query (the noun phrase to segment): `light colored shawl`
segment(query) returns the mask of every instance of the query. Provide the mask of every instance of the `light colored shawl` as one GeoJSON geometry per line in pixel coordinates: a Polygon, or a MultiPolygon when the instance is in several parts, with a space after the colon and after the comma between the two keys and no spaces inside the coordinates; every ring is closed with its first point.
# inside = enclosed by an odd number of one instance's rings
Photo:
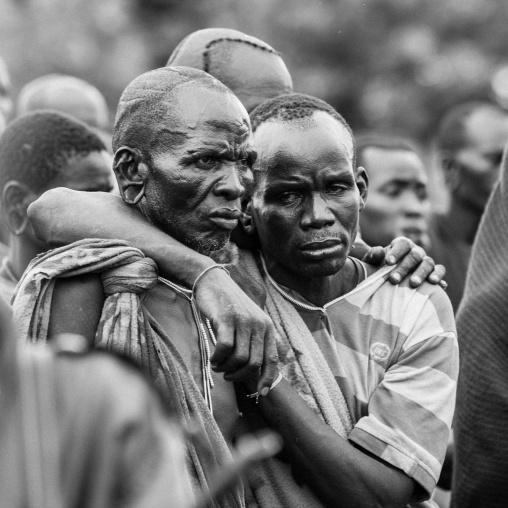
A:
{"type": "MultiPolygon", "coordinates": [[[[52,297],[56,279],[94,273],[101,275],[106,298],[96,336],[96,347],[103,348],[131,358],[147,373],[160,389],[168,404],[180,421],[193,421],[200,425],[208,439],[206,454],[189,445],[190,462],[189,467],[196,491],[207,492],[209,483],[209,474],[231,459],[231,455],[222,435],[197,386],[177,350],[157,323],[141,304],[143,294],[157,284],[157,270],[154,261],[144,257],[142,252],[123,241],[87,239],[44,253],[33,260],[25,272],[17,287],[13,302],[14,320],[20,336],[31,342],[47,340],[52,297]]],[[[238,488],[221,499],[221,507],[244,507],[243,489],[238,488]]]]}
{"type": "MultiPolygon", "coordinates": [[[[345,440],[352,429],[352,419],[343,394],[313,336],[293,305],[278,292],[267,279],[253,254],[248,251],[241,251],[240,263],[250,276],[265,287],[267,296],[265,309],[274,323],[277,333],[277,345],[279,357],[279,369],[283,376],[293,387],[317,415],[345,440]]],[[[290,466],[277,459],[270,459],[257,467],[251,475],[253,487],[253,494],[260,506],[268,508],[274,506],[287,508],[302,507],[321,507],[321,503],[308,488],[298,485],[293,477],[290,466]]]]}

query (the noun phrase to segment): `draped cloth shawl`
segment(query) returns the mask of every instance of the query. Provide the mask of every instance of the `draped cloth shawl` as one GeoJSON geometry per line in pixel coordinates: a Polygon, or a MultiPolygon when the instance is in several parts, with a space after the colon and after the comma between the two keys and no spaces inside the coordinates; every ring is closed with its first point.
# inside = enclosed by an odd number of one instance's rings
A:
{"type": "MultiPolygon", "coordinates": [[[[52,297],[56,279],[94,273],[100,274],[106,297],[95,340],[96,347],[106,349],[131,358],[149,375],[159,388],[174,415],[182,421],[193,420],[203,429],[208,441],[207,446],[199,448],[199,452],[189,443],[189,469],[195,488],[198,492],[207,492],[210,472],[216,472],[220,466],[231,460],[231,455],[222,435],[197,386],[177,350],[157,323],[141,303],[142,296],[157,284],[157,268],[153,260],[145,257],[141,251],[122,241],[87,239],[44,253],[32,261],[18,284],[13,300],[14,319],[20,336],[31,342],[47,340],[52,297]]],[[[229,508],[244,506],[243,488],[239,487],[221,499],[221,507],[229,508]]]]}

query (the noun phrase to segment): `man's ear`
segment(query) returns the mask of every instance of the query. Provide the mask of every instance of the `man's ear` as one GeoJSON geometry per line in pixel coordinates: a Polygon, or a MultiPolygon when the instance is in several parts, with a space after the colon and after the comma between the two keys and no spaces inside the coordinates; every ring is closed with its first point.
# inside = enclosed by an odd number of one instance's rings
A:
{"type": "Polygon", "coordinates": [[[238,227],[234,229],[231,235],[231,239],[239,248],[255,251],[261,248],[252,212],[252,200],[250,196],[245,195],[241,200],[241,205],[242,213],[239,220],[240,223],[238,227]]]}
{"type": "Polygon", "coordinates": [[[146,166],[141,161],[141,157],[138,151],[129,147],[123,146],[116,151],[114,157],[113,167],[118,183],[119,191],[122,198],[127,204],[136,205],[141,200],[144,195],[145,189],[147,170],[146,166]]]}
{"type": "Polygon", "coordinates": [[[447,153],[443,153],[441,156],[441,165],[446,185],[447,185],[450,191],[454,191],[459,186],[461,178],[461,167],[454,158],[452,154],[447,153]]]}
{"type": "Polygon", "coordinates": [[[252,207],[252,197],[249,195],[245,195],[241,200],[241,216],[239,220],[242,226],[244,231],[249,235],[256,235],[256,229],[255,222],[253,218],[252,207]]]}
{"type": "Polygon", "coordinates": [[[27,207],[38,197],[35,193],[25,185],[15,180],[11,180],[6,183],[2,191],[1,201],[2,205],[2,214],[10,232],[17,236],[22,235],[26,230],[28,224],[27,207]]]}
{"type": "Polygon", "coordinates": [[[368,187],[369,181],[367,173],[363,167],[357,167],[356,172],[356,184],[359,191],[361,200],[360,207],[360,212],[364,210],[368,192],[368,187]]]}

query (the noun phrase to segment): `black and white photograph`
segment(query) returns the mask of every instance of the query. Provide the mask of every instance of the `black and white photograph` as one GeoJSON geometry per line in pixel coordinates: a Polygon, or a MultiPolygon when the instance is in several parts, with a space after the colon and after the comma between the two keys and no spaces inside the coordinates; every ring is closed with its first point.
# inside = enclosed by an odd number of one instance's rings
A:
{"type": "Polygon", "coordinates": [[[0,508],[508,508],[508,2],[504,0],[0,0],[0,508]]]}

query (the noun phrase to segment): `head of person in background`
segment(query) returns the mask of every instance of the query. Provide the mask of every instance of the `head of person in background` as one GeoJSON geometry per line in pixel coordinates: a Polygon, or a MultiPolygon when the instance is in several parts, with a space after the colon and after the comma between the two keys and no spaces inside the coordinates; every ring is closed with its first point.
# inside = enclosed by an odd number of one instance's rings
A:
{"type": "Polygon", "coordinates": [[[0,136],[1,136],[6,128],[7,124],[6,118],[4,116],[0,111],[0,136]]]}
{"type": "Polygon", "coordinates": [[[502,157],[504,148],[508,140],[508,114],[497,105],[486,102],[467,102],[453,108],[443,117],[438,128],[436,143],[440,162],[451,197],[452,207],[457,205],[475,212],[479,215],[482,214],[492,190],[499,177],[502,157]]]}
{"type": "Polygon", "coordinates": [[[111,151],[111,137],[109,121],[109,110],[105,97],[97,88],[88,82],[74,76],[59,74],[49,74],[40,77],[26,84],[20,91],[17,102],[17,117],[32,111],[49,109],[66,113],[74,117],[92,127],[105,143],[108,151],[111,151]]]}
{"type": "Polygon", "coordinates": [[[13,102],[11,96],[12,91],[12,87],[11,80],[7,65],[4,60],[0,56],[0,113],[7,119],[9,118],[13,109],[13,102]]]}
{"type": "Polygon", "coordinates": [[[49,188],[64,187],[77,190],[110,192],[113,184],[112,180],[109,156],[101,139],[85,124],[67,115],[51,111],[38,111],[21,116],[9,124],[0,139],[0,196],[1,212],[9,231],[9,250],[0,269],[0,292],[9,300],[17,282],[33,257],[46,250],[47,246],[37,239],[31,229],[27,215],[27,207],[49,188]]]}
{"type": "Polygon", "coordinates": [[[292,80],[288,70],[279,53],[263,41],[233,29],[217,28],[210,28],[193,32],[183,39],[170,56],[167,65],[192,67],[207,72],[231,89],[249,112],[266,100],[275,97],[292,92],[293,88],[292,80]]]}
{"type": "Polygon", "coordinates": [[[363,239],[370,245],[389,245],[394,238],[401,236],[408,237],[421,247],[428,248],[428,221],[431,209],[427,191],[427,176],[424,164],[415,146],[407,140],[394,137],[387,137],[373,134],[357,137],[357,165],[365,168],[369,179],[369,196],[364,210],[360,217],[360,228],[363,239]]]}

